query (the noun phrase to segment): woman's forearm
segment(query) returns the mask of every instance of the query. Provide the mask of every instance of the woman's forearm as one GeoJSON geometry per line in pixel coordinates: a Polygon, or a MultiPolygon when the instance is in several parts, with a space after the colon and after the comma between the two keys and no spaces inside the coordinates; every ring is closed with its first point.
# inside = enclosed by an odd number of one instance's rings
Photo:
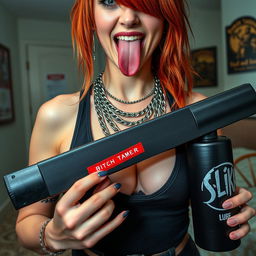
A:
{"type": "Polygon", "coordinates": [[[32,250],[40,254],[42,254],[42,249],[41,251],[39,236],[41,227],[45,221],[45,220],[49,219],[45,216],[39,215],[31,215],[16,223],[16,231],[18,239],[22,246],[30,250],[32,250]]]}

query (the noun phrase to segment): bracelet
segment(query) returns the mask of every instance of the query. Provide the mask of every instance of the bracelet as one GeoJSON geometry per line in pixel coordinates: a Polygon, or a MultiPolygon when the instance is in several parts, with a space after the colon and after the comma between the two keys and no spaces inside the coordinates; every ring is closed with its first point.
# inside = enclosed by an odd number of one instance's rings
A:
{"type": "Polygon", "coordinates": [[[40,229],[39,238],[40,245],[41,249],[46,255],[55,256],[62,254],[66,251],[65,250],[57,251],[58,252],[53,252],[47,249],[47,248],[44,241],[45,230],[47,225],[51,220],[52,219],[49,219],[45,221],[42,225],[40,229]]]}

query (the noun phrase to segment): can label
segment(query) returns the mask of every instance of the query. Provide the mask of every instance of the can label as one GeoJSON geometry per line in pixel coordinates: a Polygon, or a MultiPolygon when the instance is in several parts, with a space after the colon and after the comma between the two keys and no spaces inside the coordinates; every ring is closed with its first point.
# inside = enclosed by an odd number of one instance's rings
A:
{"type": "MultiPolygon", "coordinates": [[[[209,193],[209,200],[202,202],[204,203],[210,207],[215,210],[221,211],[225,211],[226,209],[221,208],[220,202],[224,201],[220,199],[224,197],[228,198],[233,196],[236,188],[235,175],[234,171],[233,164],[229,162],[226,162],[214,167],[209,171],[208,171],[203,180],[201,184],[201,191],[208,191],[209,193]]],[[[227,216],[222,216],[222,220],[223,220],[229,217],[227,216]]]]}

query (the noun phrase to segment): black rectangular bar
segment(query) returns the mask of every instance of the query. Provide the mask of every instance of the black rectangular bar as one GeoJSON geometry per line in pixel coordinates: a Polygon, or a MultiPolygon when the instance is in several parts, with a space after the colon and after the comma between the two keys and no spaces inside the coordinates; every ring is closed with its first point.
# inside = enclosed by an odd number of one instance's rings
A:
{"type": "Polygon", "coordinates": [[[245,84],[185,107],[149,121],[135,127],[124,130],[112,135],[82,146],[38,163],[32,166],[7,175],[3,177],[10,197],[16,209],[18,209],[49,196],[55,195],[67,190],[74,182],[88,174],[88,168],[109,158],[140,143],[143,148],[143,152],[126,160],[122,161],[108,170],[109,174],[116,172],[150,157],[185,143],[194,139],[252,115],[256,113],[256,95],[255,88],[249,84],[245,84]],[[29,173],[32,178],[27,178],[29,173]]]}

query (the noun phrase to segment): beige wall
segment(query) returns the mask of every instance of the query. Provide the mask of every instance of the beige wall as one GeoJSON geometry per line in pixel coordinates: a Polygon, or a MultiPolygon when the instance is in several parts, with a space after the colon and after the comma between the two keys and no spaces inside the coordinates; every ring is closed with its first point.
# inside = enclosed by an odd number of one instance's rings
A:
{"type": "Polygon", "coordinates": [[[9,124],[0,125],[0,192],[0,209],[5,202],[7,198],[6,191],[4,187],[2,176],[8,172],[13,171],[25,166],[26,162],[25,146],[24,131],[24,126],[22,106],[23,104],[21,95],[22,95],[20,75],[19,63],[19,59],[17,25],[17,19],[10,13],[0,5],[0,43],[10,49],[12,74],[13,86],[14,106],[15,112],[15,121],[9,124]]]}

